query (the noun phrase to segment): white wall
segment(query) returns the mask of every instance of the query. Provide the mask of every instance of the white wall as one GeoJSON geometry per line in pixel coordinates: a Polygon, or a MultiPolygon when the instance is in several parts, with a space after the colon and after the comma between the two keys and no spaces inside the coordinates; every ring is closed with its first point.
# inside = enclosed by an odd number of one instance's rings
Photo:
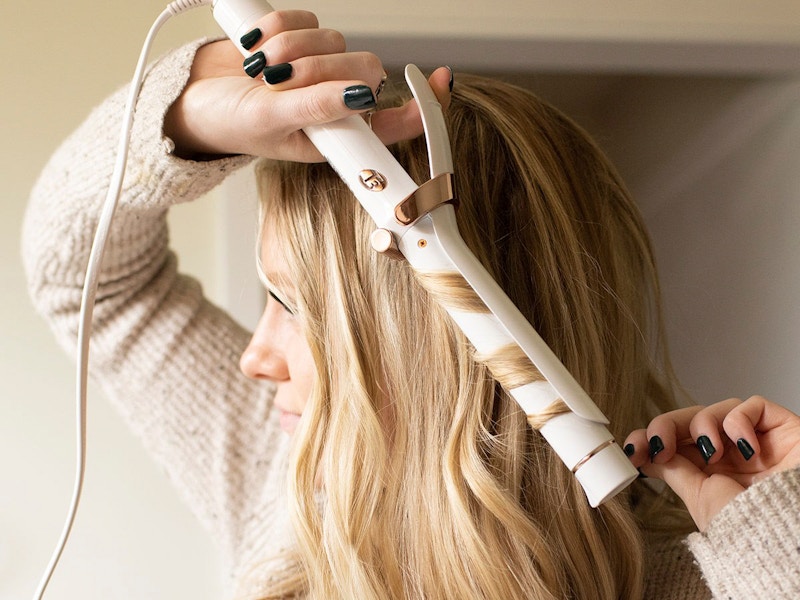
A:
{"type": "MultiPolygon", "coordinates": [[[[629,179],[652,226],[662,266],[679,371],[701,401],[762,390],[798,408],[798,370],[792,369],[800,332],[797,253],[800,116],[794,85],[741,76],[733,79],[575,74],[534,78],[535,85],[598,133],[629,179]]],[[[28,303],[18,253],[20,224],[28,191],[48,155],[94,104],[131,75],[141,41],[164,1],[150,0],[119,4],[83,0],[69,3],[18,3],[13,18],[4,19],[0,39],[2,79],[0,150],[3,196],[0,243],[5,283],[0,308],[0,600],[29,597],[57,539],[71,490],[73,471],[73,371],[28,303]]],[[[90,392],[88,484],[75,532],[47,597],[52,599],[163,598],[218,598],[222,594],[217,559],[210,542],[98,393],[90,392]]],[[[559,51],[537,65],[548,71],[561,59],[560,68],[603,67],[573,39],[613,40],[615,35],[641,41],[654,34],[661,42],[735,39],[756,44],[754,56],[766,48],[778,66],[799,35],[793,0],[770,3],[681,2],[681,11],[653,2],[592,3],[523,1],[454,4],[443,0],[402,6],[433,31],[449,34],[394,48],[405,53],[425,47],[458,69],[490,64],[476,61],[491,47],[514,55],[518,35],[526,34],[539,44],[557,41],[559,51]],[[445,56],[476,31],[499,37],[445,56]]],[[[221,215],[246,223],[253,207],[224,208],[219,201],[208,199],[176,210],[170,220],[183,267],[201,278],[212,298],[246,315],[253,312],[253,301],[226,265],[250,265],[249,241],[226,258],[227,242],[217,226],[221,215]]],[[[319,2],[326,25],[350,24],[365,40],[402,22],[377,18],[351,20],[348,11],[394,10],[396,3],[319,2]]],[[[202,11],[169,22],[159,39],[159,50],[216,28],[202,11]]],[[[677,59],[661,46],[636,46],[654,54],[645,58],[623,47],[604,45],[606,67],[620,69],[635,54],[637,71],[654,56],[675,70],[677,59]]],[[[720,56],[697,56],[703,69],[713,69],[720,56]]],[[[752,72],[757,63],[741,61],[752,72]]]]}

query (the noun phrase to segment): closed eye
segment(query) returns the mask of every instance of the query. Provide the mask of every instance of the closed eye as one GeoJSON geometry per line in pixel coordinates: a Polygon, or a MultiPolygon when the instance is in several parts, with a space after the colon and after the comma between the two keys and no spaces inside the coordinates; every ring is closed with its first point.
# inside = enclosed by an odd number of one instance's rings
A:
{"type": "Polygon", "coordinates": [[[270,297],[282,306],[289,314],[294,315],[294,311],[290,308],[287,305],[282,299],[275,294],[272,290],[268,289],[267,291],[270,297]]]}

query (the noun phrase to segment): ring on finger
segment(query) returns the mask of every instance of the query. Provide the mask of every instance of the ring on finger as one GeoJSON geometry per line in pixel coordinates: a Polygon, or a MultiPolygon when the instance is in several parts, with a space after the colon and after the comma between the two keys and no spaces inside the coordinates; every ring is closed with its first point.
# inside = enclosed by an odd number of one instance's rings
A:
{"type": "Polygon", "coordinates": [[[386,84],[388,77],[387,73],[384,69],[381,80],[376,89],[374,95],[377,101],[380,94],[383,90],[386,84]]]}

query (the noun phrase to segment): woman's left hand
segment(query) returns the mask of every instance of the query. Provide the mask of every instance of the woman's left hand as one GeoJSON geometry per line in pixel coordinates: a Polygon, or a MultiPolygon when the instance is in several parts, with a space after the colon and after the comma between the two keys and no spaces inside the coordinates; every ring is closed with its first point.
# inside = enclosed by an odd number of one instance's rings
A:
{"type": "Polygon", "coordinates": [[[800,416],[758,395],[744,401],[734,398],[705,407],[699,406],[676,410],[656,417],[647,428],[634,431],[626,439],[625,448],[633,464],[649,477],[656,477],[666,482],[684,502],[700,531],[704,531],[713,517],[737,495],[756,482],[774,473],[800,465],[800,416]]]}
{"type": "MultiPolygon", "coordinates": [[[[303,132],[303,128],[334,122],[349,116],[374,110],[378,92],[386,75],[379,57],[369,52],[346,52],[346,41],[340,32],[320,28],[316,14],[301,10],[272,11],[254,23],[261,36],[246,70],[240,53],[229,39],[204,44],[195,54],[189,78],[182,92],[165,115],[164,132],[175,144],[174,154],[183,158],[206,159],[224,155],[243,154],[291,161],[316,162],[325,160],[303,132]],[[264,67],[279,75],[267,86],[264,67]]],[[[411,101],[402,106],[378,110],[370,120],[370,125],[384,144],[415,138],[424,131],[416,102],[411,101]]],[[[452,71],[442,66],[431,74],[429,81],[443,109],[449,105],[452,71]]]]}

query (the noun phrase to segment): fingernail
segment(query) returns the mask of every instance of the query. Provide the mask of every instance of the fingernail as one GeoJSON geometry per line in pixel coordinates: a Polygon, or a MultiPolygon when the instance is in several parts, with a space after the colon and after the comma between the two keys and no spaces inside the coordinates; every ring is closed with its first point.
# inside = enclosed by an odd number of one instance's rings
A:
{"type": "Polygon", "coordinates": [[[244,70],[251,78],[255,78],[257,76],[263,71],[267,64],[266,56],[263,51],[258,51],[245,59],[243,63],[244,70]]]}
{"type": "Polygon", "coordinates": [[[754,451],[751,445],[743,437],[736,441],[737,447],[744,458],[749,461],[752,457],[754,455],[754,451]]]}
{"type": "Polygon", "coordinates": [[[262,36],[262,32],[259,28],[255,28],[241,36],[240,41],[241,46],[247,50],[249,50],[260,40],[262,36]]]}
{"type": "Polygon", "coordinates": [[[271,66],[268,66],[263,69],[263,75],[266,82],[270,84],[277,84],[287,80],[291,77],[293,70],[292,64],[287,63],[283,63],[271,66]]]}
{"type": "Polygon", "coordinates": [[[656,435],[650,438],[648,442],[649,444],[649,454],[651,462],[654,462],[654,458],[662,451],[664,450],[664,446],[663,442],[660,437],[656,435]]]}
{"type": "Polygon", "coordinates": [[[454,74],[453,70],[450,66],[446,65],[445,66],[448,70],[450,74],[449,83],[449,91],[451,91],[452,92],[454,84],[454,74]]]}
{"type": "Polygon", "coordinates": [[[629,443],[630,444],[625,445],[623,449],[624,452],[626,456],[630,457],[634,454],[635,450],[635,449],[634,445],[629,443]]]}
{"type": "Polygon", "coordinates": [[[343,95],[344,102],[347,107],[353,110],[357,110],[371,108],[376,106],[376,100],[372,91],[368,86],[362,85],[356,85],[345,88],[343,95]]]}
{"type": "Polygon", "coordinates": [[[696,439],[696,445],[707,465],[712,456],[716,451],[716,450],[708,436],[702,435],[696,439]]]}

